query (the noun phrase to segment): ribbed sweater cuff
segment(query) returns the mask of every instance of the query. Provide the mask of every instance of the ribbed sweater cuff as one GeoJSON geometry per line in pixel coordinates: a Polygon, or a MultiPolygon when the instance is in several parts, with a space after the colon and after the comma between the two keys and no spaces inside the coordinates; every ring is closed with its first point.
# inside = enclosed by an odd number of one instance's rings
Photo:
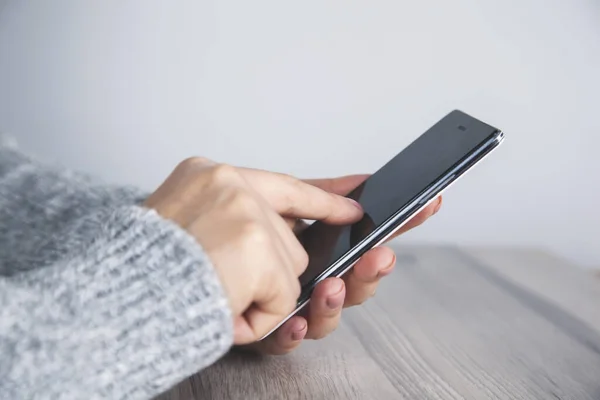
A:
{"type": "Polygon", "coordinates": [[[30,378],[37,381],[30,384],[59,389],[58,397],[71,398],[63,390],[73,387],[88,388],[90,392],[111,398],[145,398],[157,395],[182,379],[211,364],[226,352],[232,344],[232,319],[226,298],[214,268],[199,244],[177,225],[160,217],[156,212],[135,205],[111,210],[100,210],[87,217],[86,225],[90,230],[89,240],[62,263],[17,276],[18,286],[25,290],[12,292],[21,308],[31,310],[26,320],[13,321],[18,330],[27,332],[27,338],[16,338],[15,352],[19,347],[29,350],[32,343],[37,345],[32,362],[51,367],[46,371],[27,377],[10,374],[15,382],[26,383],[30,378]],[[67,358],[49,364],[47,358],[57,354],[67,358]]]}

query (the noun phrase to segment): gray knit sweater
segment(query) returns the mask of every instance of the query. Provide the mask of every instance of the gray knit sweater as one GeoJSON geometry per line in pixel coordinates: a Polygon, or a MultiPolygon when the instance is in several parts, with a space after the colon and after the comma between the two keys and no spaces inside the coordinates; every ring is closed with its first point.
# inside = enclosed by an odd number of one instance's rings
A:
{"type": "Polygon", "coordinates": [[[186,377],[211,364],[228,350],[232,342],[232,320],[224,293],[212,265],[194,239],[176,225],[139,206],[144,196],[135,189],[103,185],[83,175],[52,167],[46,167],[24,155],[4,137],[0,137],[0,399],[148,399],[164,391],[186,377]]]}

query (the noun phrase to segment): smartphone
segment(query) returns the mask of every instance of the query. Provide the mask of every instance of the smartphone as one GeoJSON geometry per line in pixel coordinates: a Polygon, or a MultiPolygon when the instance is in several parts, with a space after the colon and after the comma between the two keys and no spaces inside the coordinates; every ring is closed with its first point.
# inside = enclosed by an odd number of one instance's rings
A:
{"type": "Polygon", "coordinates": [[[364,217],[354,224],[342,226],[329,225],[319,221],[312,224],[298,236],[309,257],[308,267],[300,277],[301,293],[294,311],[270,331],[267,336],[307,305],[316,284],[329,277],[340,277],[350,269],[366,251],[381,244],[465,173],[498,147],[504,138],[504,132],[456,109],[444,117],[355,189],[347,195],[361,204],[364,210],[364,217]]]}

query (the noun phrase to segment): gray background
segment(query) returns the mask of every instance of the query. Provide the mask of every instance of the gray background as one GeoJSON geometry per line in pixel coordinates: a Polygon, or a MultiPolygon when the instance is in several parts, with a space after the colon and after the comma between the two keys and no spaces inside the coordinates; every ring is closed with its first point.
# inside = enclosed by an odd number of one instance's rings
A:
{"type": "Polygon", "coordinates": [[[503,129],[508,136],[503,148],[447,192],[444,210],[425,226],[403,237],[410,242],[543,246],[587,267],[600,266],[600,214],[596,208],[600,195],[600,121],[600,4],[594,0],[430,1],[369,0],[241,1],[34,1],[0,0],[0,129],[16,135],[24,147],[46,158],[120,182],[136,183],[150,189],[157,185],[180,159],[192,155],[204,155],[220,161],[287,172],[306,177],[373,171],[447,112],[457,107],[503,129]]]}

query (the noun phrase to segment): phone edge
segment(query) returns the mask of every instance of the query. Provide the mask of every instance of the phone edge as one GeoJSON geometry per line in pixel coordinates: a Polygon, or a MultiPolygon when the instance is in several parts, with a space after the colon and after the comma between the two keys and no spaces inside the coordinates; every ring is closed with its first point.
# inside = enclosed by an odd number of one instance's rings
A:
{"type": "MultiPolygon", "coordinates": [[[[382,244],[412,219],[410,217],[417,214],[428,206],[434,200],[442,194],[477,165],[479,164],[501,145],[505,139],[504,132],[500,130],[496,130],[494,137],[489,140],[480,148],[478,152],[474,153],[467,159],[439,179],[434,185],[447,179],[453,174],[457,175],[445,185],[440,187],[431,194],[427,190],[409,204],[409,206],[402,210],[385,222],[379,230],[384,230],[394,225],[394,222],[403,217],[406,213],[410,213],[409,217],[395,227],[375,244],[369,250],[382,244]],[[479,154],[480,158],[475,160],[473,164],[461,172],[455,170],[465,167],[463,164],[477,157],[479,154]],[[430,196],[432,197],[422,204],[411,213],[410,209],[422,201],[424,196],[430,196]],[[486,146],[493,146],[485,152],[486,146]]],[[[263,340],[271,334],[302,309],[310,302],[310,298],[301,303],[284,319],[273,328],[269,332],[259,339],[259,341],[263,340]]],[[[319,280],[319,282],[330,277],[340,277],[350,270],[358,261],[357,259],[339,272],[335,271],[335,267],[331,267],[333,272],[319,280]]],[[[350,258],[357,252],[349,252],[343,258],[350,258]]]]}

